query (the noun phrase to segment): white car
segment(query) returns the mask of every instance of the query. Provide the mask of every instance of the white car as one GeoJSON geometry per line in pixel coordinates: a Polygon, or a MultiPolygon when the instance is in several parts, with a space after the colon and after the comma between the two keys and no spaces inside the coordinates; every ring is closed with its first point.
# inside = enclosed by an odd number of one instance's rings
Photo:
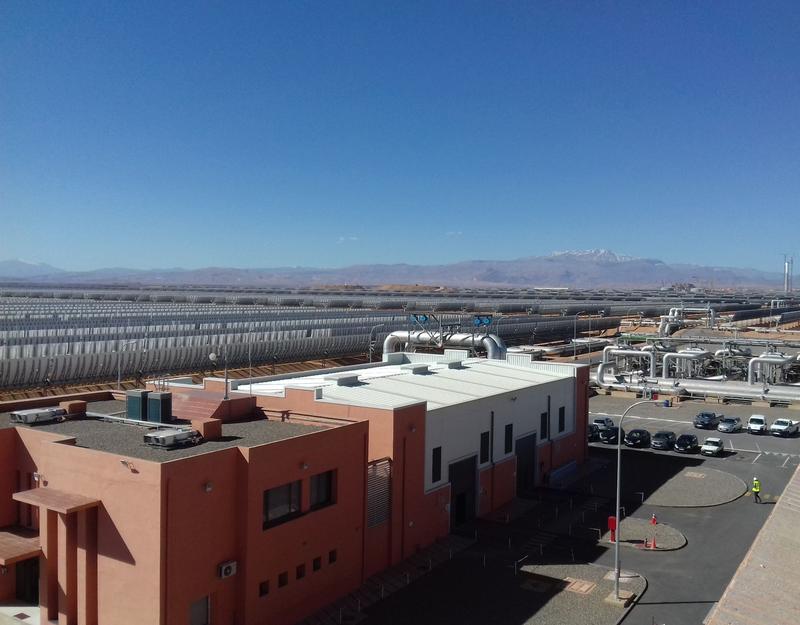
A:
{"type": "Polygon", "coordinates": [[[747,425],[747,429],[749,433],[754,434],[763,434],[767,432],[768,428],[767,420],[764,415],[753,414],[749,419],[747,425]]]}
{"type": "Polygon", "coordinates": [[[592,423],[597,426],[600,431],[610,428],[614,427],[615,425],[612,419],[608,417],[603,417],[601,418],[597,418],[593,419],[592,423]]]}
{"type": "Polygon", "coordinates": [[[799,422],[784,418],[780,418],[775,420],[769,429],[770,433],[775,436],[792,436],[798,434],[798,423],[799,422]]]}
{"type": "Polygon", "coordinates": [[[700,453],[703,455],[715,456],[719,456],[724,448],[723,440],[719,438],[709,437],[704,442],[700,449],[700,453]]]}

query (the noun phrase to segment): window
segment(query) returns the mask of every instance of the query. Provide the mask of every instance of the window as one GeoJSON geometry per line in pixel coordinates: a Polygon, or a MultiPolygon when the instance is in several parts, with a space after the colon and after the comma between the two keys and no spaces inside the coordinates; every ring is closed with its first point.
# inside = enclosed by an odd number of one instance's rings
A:
{"type": "Polygon", "coordinates": [[[490,443],[490,432],[489,431],[481,433],[480,438],[480,463],[485,463],[489,461],[490,443]]]}
{"type": "Polygon", "coordinates": [[[320,570],[321,568],[321,557],[317,557],[313,559],[312,564],[312,570],[316,572],[320,570]]]}
{"type": "Polygon", "coordinates": [[[334,493],[335,471],[331,470],[321,474],[315,475],[310,478],[310,508],[313,510],[319,509],[335,503],[334,493]]]}
{"type": "Polygon", "coordinates": [[[544,440],[548,438],[548,412],[542,412],[540,416],[540,440],[544,440]]]}
{"type": "Polygon", "coordinates": [[[288,583],[288,572],[283,572],[279,574],[278,579],[278,587],[285,587],[288,583]]]}
{"type": "Polygon", "coordinates": [[[336,562],[338,557],[337,550],[334,549],[329,552],[328,557],[329,564],[332,564],[336,562]]]}
{"type": "Polygon", "coordinates": [[[511,453],[513,448],[513,424],[506,424],[504,434],[505,435],[504,448],[505,453],[511,453]]]}
{"type": "Polygon", "coordinates": [[[301,564],[296,567],[296,579],[299,580],[304,578],[306,573],[306,568],[305,564],[301,564]]]}
{"type": "Polygon", "coordinates": [[[262,597],[267,596],[269,593],[269,581],[262,581],[259,585],[259,596],[262,597]]]}
{"type": "Polygon", "coordinates": [[[442,447],[437,447],[432,449],[432,482],[437,482],[441,480],[441,463],[442,447]]]}
{"type": "Polygon", "coordinates": [[[206,596],[194,602],[190,606],[190,610],[189,621],[190,625],[209,625],[209,615],[210,611],[209,606],[209,597],[206,596]]]}
{"type": "Polygon", "coordinates": [[[292,519],[300,515],[301,495],[301,482],[297,481],[265,491],[264,496],[263,525],[264,529],[274,526],[292,519]]]}
{"type": "Polygon", "coordinates": [[[564,432],[565,428],[565,407],[559,407],[558,420],[558,429],[559,433],[564,432]]]}

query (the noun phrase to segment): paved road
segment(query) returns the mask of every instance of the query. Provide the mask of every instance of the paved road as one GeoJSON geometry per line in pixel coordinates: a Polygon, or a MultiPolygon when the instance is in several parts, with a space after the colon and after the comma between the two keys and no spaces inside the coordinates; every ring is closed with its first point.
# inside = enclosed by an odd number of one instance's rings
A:
{"type": "MultiPolygon", "coordinates": [[[[758,459],[758,475],[762,482],[765,504],[755,505],[749,495],[722,506],[699,508],[656,508],[643,505],[632,513],[645,518],[655,511],[660,521],[670,524],[686,535],[689,545],[679,551],[660,553],[625,550],[621,557],[623,567],[641,572],[647,577],[649,584],[647,592],[625,621],[625,625],[650,625],[654,623],[672,625],[699,625],[726,587],[772,508],[794,470],[779,464],[766,464],[758,459]]],[[[691,466],[706,466],[729,472],[748,482],[753,478],[754,467],[751,462],[735,462],[728,458],[711,458],[676,456],[666,457],[660,452],[626,450],[623,454],[623,493],[628,495],[650,476],[664,471],[664,465],[675,465],[673,470],[691,466]]],[[[615,450],[607,448],[593,448],[590,455],[608,460],[610,469],[593,478],[596,491],[612,492],[615,450]]],[[[595,562],[613,567],[613,551],[609,550],[599,556],[595,562]]]]}
{"type": "MultiPolygon", "coordinates": [[[[731,461],[795,469],[800,463],[800,437],[781,438],[769,435],[752,435],[745,432],[735,433],[721,433],[714,430],[694,429],[693,418],[699,411],[711,411],[741,418],[745,423],[751,414],[765,414],[769,422],[781,416],[800,421],[800,411],[775,408],[757,408],[741,405],[719,405],[696,401],[682,403],[672,408],[665,408],[654,405],[645,405],[635,408],[625,419],[624,429],[643,428],[653,433],[660,430],[670,430],[679,435],[686,433],[696,434],[701,442],[705,437],[714,436],[722,438],[725,443],[725,458],[731,461]]],[[[619,416],[632,402],[628,399],[606,396],[597,396],[590,399],[590,418],[609,416],[617,424],[619,416]]],[[[640,450],[646,453],[677,455],[672,452],[640,450]]],[[[592,446],[603,445],[592,442],[592,446]]]]}

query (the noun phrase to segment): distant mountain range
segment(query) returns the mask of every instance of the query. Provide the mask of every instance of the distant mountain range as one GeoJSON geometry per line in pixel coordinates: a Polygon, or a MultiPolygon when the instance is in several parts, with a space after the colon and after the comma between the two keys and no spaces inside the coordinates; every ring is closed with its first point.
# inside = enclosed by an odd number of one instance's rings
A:
{"type": "Polygon", "coordinates": [[[77,284],[249,286],[380,285],[408,285],[540,287],[655,287],[680,283],[719,287],[779,287],[782,283],[782,274],[749,269],[665,263],[659,260],[622,256],[604,249],[556,252],[546,256],[534,256],[510,260],[476,260],[440,265],[383,264],[357,265],[334,269],[297,267],[250,269],[215,267],[184,269],[141,270],[121,268],[110,268],[79,272],[64,271],[48,265],[17,260],[0,261],[0,280],[47,284],[77,284]]]}

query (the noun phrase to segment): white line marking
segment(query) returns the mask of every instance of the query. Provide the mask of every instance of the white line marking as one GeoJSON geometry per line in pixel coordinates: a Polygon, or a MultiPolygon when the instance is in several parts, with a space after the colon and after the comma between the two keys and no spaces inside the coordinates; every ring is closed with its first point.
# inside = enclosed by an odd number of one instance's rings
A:
{"type": "Polygon", "coordinates": [[[755,464],[758,460],[760,458],[761,454],[758,454],[754,459],[751,464],[755,464]]]}
{"type": "Polygon", "coordinates": [[[755,445],[759,453],[761,453],[761,451],[760,447],[756,441],[755,444],[755,445]]]}
{"type": "Polygon", "coordinates": [[[790,457],[789,458],[788,454],[782,466],[783,467],[785,467],[790,457]]]}

